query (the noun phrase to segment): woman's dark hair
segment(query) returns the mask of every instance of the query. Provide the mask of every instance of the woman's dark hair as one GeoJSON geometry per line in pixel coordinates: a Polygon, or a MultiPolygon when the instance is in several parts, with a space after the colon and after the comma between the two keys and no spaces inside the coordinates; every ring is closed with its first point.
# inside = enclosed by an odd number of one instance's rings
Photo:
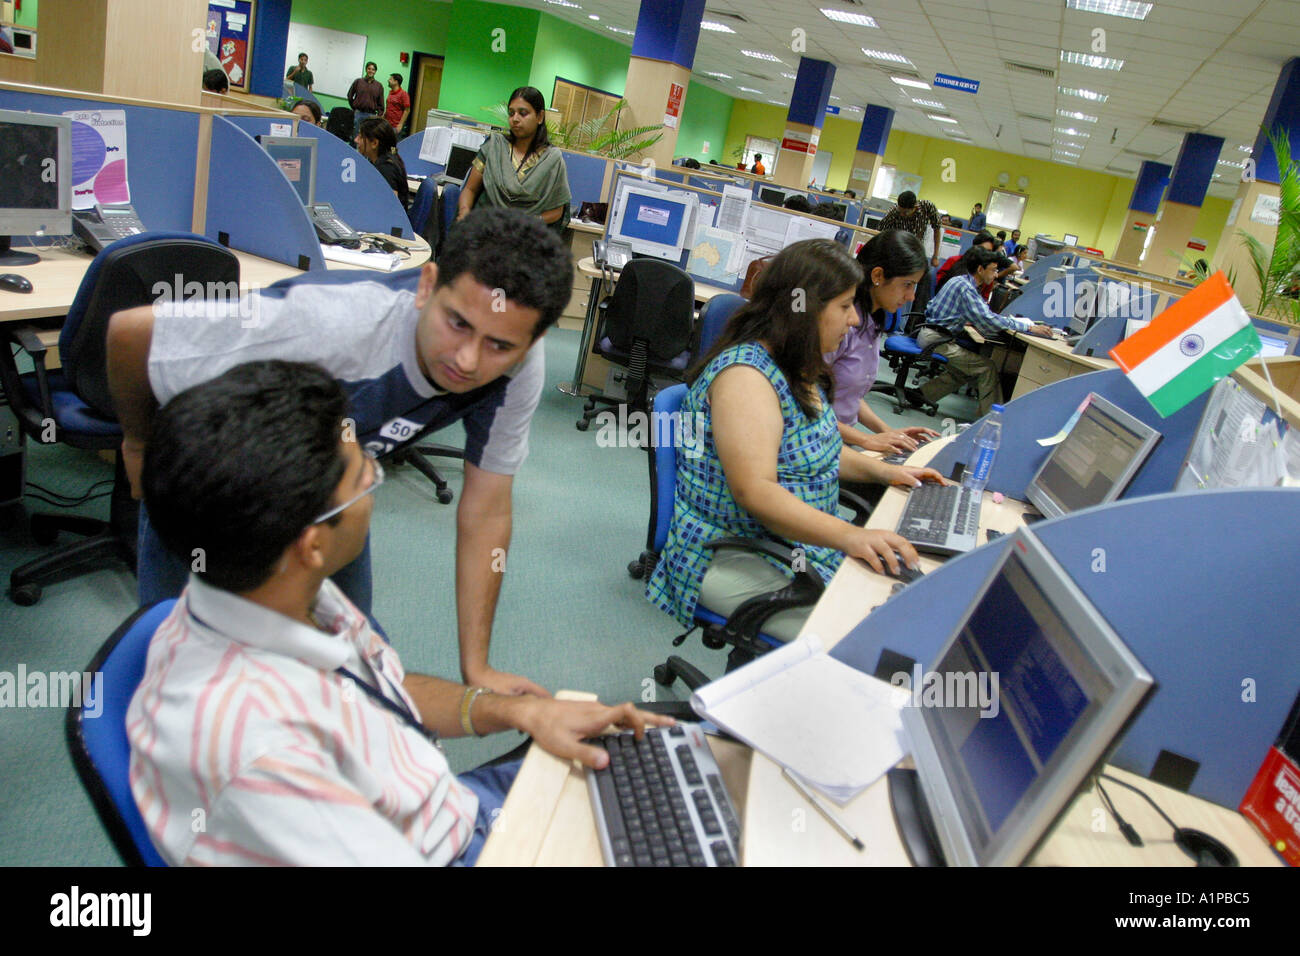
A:
{"type": "Polygon", "coordinates": [[[377,158],[382,158],[391,151],[395,150],[397,144],[396,135],[392,127],[387,120],[380,117],[371,117],[361,122],[359,129],[360,135],[377,142],[377,158]]]}
{"type": "Polygon", "coordinates": [[[291,105],[291,109],[295,108],[300,105],[306,106],[311,113],[315,124],[319,125],[323,115],[320,107],[318,103],[312,100],[301,98],[291,105]]]}
{"type": "Polygon", "coordinates": [[[259,361],[240,365],[171,399],[154,417],[143,466],[143,490],[151,521],[165,546],[213,586],[239,594],[264,584],[287,547],[328,507],[346,467],[340,448],[347,397],[334,378],[316,365],[278,361],[259,361]]]}
{"type": "MultiPolygon", "coordinates": [[[[548,134],[545,116],[545,101],[541,92],[536,88],[528,86],[518,88],[511,93],[506,102],[507,108],[514,100],[522,98],[536,111],[539,117],[539,124],[530,147],[524,158],[551,145],[548,134]]],[[[513,133],[507,130],[506,136],[509,142],[514,143],[513,133]]]]}
{"type": "Polygon", "coordinates": [[[737,310],[706,355],[688,373],[687,382],[692,384],[719,353],[736,345],[762,340],[786,379],[797,402],[808,417],[813,418],[820,413],[814,401],[818,384],[832,398],[833,383],[821,349],[819,315],[832,300],[859,285],[863,271],[844,246],[827,238],[796,242],[779,253],[760,274],[749,303],[737,310]]]}
{"type": "Polygon", "coordinates": [[[873,270],[878,266],[883,270],[886,281],[911,274],[928,272],[928,259],[921,241],[913,234],[904,230],[886,230],[869,239],[858,252],[856,259],[863,271],[863,279],[858,289],[857,302],[865,319],[872,322],[878,331],[871,304],[869,289],[873,270]]]}
{"type": "Polygon", "coordinates": [[[1017,244],[1013,251],[1013,256],[1023,256],[1027,251],[1027,247],[1022,244],[1017,244]]]}
{"type": "Polygon", "coordinates": [[[794,194],[787,197],[782,204],[784,208],[803,213],[815,214],[815,210],[813,205],[805,196],[794,194]]]}

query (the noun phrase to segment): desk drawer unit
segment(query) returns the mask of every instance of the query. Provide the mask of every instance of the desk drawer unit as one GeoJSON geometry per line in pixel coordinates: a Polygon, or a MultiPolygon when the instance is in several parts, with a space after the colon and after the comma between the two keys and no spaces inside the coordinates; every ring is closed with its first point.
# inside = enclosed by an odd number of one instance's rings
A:
{"type": "Polygon", "coordinates": [[[1030,349],[1026,353],[1022,362],[1013,399],[1034,389],[1081,373],[1088,369],[1072,362],[1067,358],[1037,349],[1030,349]]]}

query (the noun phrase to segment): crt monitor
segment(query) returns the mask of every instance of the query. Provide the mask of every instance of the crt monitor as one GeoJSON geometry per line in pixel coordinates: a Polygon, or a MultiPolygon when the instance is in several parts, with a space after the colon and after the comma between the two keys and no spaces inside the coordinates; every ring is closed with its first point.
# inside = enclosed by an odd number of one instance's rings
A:
{"type": "Polygon", "coordinates": [[[275,162],[298,194],[303,206],[309,206],[315,202],[317,142],[314,137],[257,136],[258,141],[275,162]]]}
{"type": "MultiPolygon", "coordinates": [[[[1015,866],[1027,860],[1086,781],[1102,764],[1155,685],[1152,677],[1062,567],[1033,534],[1023,527],[1013,534],[929,672],[901,716],[913,750],[925,812],[933,822],[943,859],[948,865],[1015,866]]],[[[912,851],[916,829],[905,826],[902,833],[912,851]]]]}
{"type": "Polygon", "coordinates": [[[446,168],[441,178],[445,182],[452,182],[463,184],[469,173],[474,159],[479,150],[458,144],[452,144],[446,168]]]}
{"type": "Polygon", "coordinates": [[[1116,500],[1136,475],[1162,436],[1159,432],[1095,393],[1089,393],[1083,409],[1068,435],[1054,447],[1026,489],[1026,496],[1045,517],[1056,517],[1077,510],[1116,500]]]}
{"type": "Polygon", "coordinates": [[[1079,241],[1078,236],[1070,234],[1065,234],[1063,238],[1065,246],[1076,247],[1079,241]]]}
{"type": "Polygon", "coordinates": [[[777,206],[783,206],[786,198],[785,192],[781,190],[768,187],[761,187],[759,193],[760,201],[766,204],[777,206]]]}
{"type": "Polygon", "coordinates": [[[814,214],[829,219],[841,222],[844,222],[847,214],[847,204],[834,202],[830,203],[823,202],[814,208],[814,214]]]}
{"type": "Polygon", "coordinates": [[[629,185],[620,191],[610,214],[608,240],[626,243],[634,253],[675,261],[681,258],[698,205],[697,194],[681,191],[664,191],[629,185]]]}
{"type": "Polygon", "coordinates": [[[0,266],[18,266],[36,263],[40,257],[34,253],[10,251],[11,237],[33,235],[67,235],[72,232],[71,217],[72,204],[71,119],[66,117],[47,114],[0,110],[0,266]]]}
{"type": "Polygon", "coordinates": [[[1070,331],[1080,335],[1087,332],[1098,316],[1096,311],[1098,288],[1096,282],[1082,281],[1075,285],[1075,299],[1072,316],[1068,326],[1070,331]]]}

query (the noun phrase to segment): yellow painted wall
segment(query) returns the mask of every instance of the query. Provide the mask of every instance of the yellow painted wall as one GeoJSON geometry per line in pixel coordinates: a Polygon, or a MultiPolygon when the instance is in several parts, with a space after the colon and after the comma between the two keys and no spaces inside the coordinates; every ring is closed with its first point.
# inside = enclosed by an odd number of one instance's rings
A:
{"type": "MultiPolygon", "coordinates": [[[[1117,245],[1135,180],[1037,159],[1021,157],[919,134],[896,131],[889,138],[883,162],[924,178],[922,197],[934,202],[938,208],[964,219],[975,202],[985,202],[1001,171],[1010,175],[1009,189],[1015,191],[1019,176],[1029,178],[1028,199],[1022,232],[1029,237],[1037,233],[1060,237],[1067,233],[1078,235],[1081,244],[1112,253],[1117,245]],[[950,169],[952,181],[945,181],[945,168],[950,169]]],[[[779,139],[784,131],[786,109],[772,105],[736,99],[722,156],[724,161],[731,161],[731,149],[743,145],[746,135],[779,139]]],[[[861,122],[827,117],[818,148],[834,153],[826,185],[840,190],[847,185],[861,122]]],[[[1207,197],[1194,234],[1209,241],[1206,257],[1211,260],[1231,202],[1207,197]]]]}

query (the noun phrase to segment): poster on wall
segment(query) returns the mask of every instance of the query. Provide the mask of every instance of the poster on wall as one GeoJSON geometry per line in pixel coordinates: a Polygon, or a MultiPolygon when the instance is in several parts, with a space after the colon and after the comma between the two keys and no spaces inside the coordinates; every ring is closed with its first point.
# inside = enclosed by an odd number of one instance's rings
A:
{"type": "Polygon", "coordinates": [[[205,32],[208,50],[218,58],[230,84],[231,89],[248,90],[256,0],[209,0],[205,32]]]}

